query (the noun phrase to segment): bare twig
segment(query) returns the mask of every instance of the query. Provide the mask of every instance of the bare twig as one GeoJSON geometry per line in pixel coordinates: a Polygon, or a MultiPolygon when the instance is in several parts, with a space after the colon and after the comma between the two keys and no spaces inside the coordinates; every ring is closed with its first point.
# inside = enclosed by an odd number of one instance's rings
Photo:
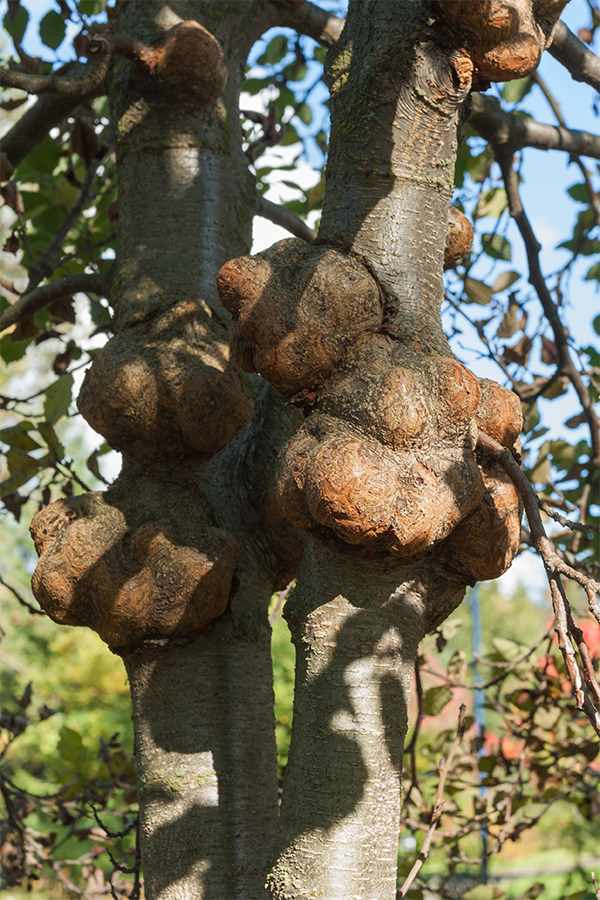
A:
{"type": "Polygon", "coordinates": [[[442,673],[424,666],[422,670],[442,681],[450,687],[467,690],[487,690],[503,681],[524,662],[528,660],[548,638],[551,633],[551,629],[536,641],[528,651],[509,663],[505,662],[493,663],[482,657],[476,656],[477,661],[487,666],[498,666],[502,668],[502,672],[493,678],[485,682],[479,683],[460,682],[452,680],[442,673]]]}
{"type": "Polygon", "coordinates": [[[520,197],[518,175],[512,164],[512,154],[508,154],[501,148],[494,144],[497,159],[501,169],[507,193],[511,215],[515,221],[523,239],[527,256],[529,272],[529,281],[536,291],[544,313],[552,329],[557,356],[559,370],[568,377],[578,396],[589,428],[592,451],[591,467],[600,465],[600,421],[595,411],[593,399],[571,357],[568,344],[568,332],[560,318],[557,307],[552,298],[541,269],[539,256],[541,248],[523,207],[520,197]]]}
{"type": "Polygon", "coordinates": [[[91,99],[101,93],[102,82],[89,93],[82,96],[78,95],[69,96],[53,95],[49,94],[41,96],[23,115],[2,138],[2,149],[7,155],[15,169],[31,151],[53,128],[57,126],[83,101],[91,99]]]}
{"type": "Polygon", "coordinates": [[[316,237],[316,231],[310,228],[301,218],[291,211],[280,205],[266,199],[262,197],[258,197],[255,209],[255,214],[268,220],[284,228],[295,236],[311,243],[316,237]]]}
{"type": "Polygon", "coordinates": [[[276,619],[291,590],[295,584],[295,579],[292,579],[285,589],[278,592],[277,596],[278,598],[274,607],[269,617],[269,624],[272,625],[276,619]]]}
{"type": "Polygon", "coordinates": [[[336,43],[340,36],[344,25],[344,20],[306,0],[271,0],[270,5],[273,10],[273,18],[277,25],[291,28],[301,34],[305,34],[325,46],[329,47],[336,43]]]}
{"type": "Polygon", "coordinates": [[[49,93],[80,98],[96,89],[104,77],[113,51],[113,44],[104,36],[93,37],[87,47],[88,62],[83,68],[72,73],[63,74],[53,73],[46,75],[41,75],[24,72],[14,71],[7,67],[0,68],[0,85],[5,88],[17,88],[33,94],[49,93]]]}
{"type": "Polygon", "coordinates": [[[533,543],[544,564],[550,588],[555,619],[555,628],[559,645],[575,694],[578,707],[583,710],[596,732],[600,737],[600,689],[582,632],[574,623],[570,606],[562,581],[561,575],[577,582],[587,591],[588,605],[595,618],[600,622],[600,606],[594,595],[600,590],[600,585],[566,564],[559,556],[545,533],[539,510],[538,499],[532,486],[509,451],[480,431],[477,446],[493,457],[508,475],[522,498],[529,524],[533,543]],[[593,703],[584,689],[584,680],[596,701],[598,708],[593,703]],[[577,661],[576,655],[570,637],[576,644],[580,653],[581,666],[577,661]]]}
{"type": "Polygon", "coordinates": [[[464,704],[460,706],[457,731],[447,760],[441,759],[439,767],[439,778],[434,807],[429,827],[420,852],[412,868],[398,894],[400,898],[405,897],[414,880],[428,856],[433,835],[444,812],[443,792],[446,778],[451,767],[456,752],[464,734],[465,726],[465,716],[466,708],[464,704]]]}
{"type": "Polygon", "coordinates": [[[533,119],[504,111],[494,99],[475,92],[471,98],[471,114],[469,122],[486,140],[512,154],[525,147],[530,147],[545,150],[559,150],[575,156],[580,155],[600,159],[600,136],[586,132],[537,122],[533,119]]]}
{"type": "Polygon", "coordinates": [[[587,534],[591,532],[596,533],[600,533],[600,525],[588,524],[580,522],[574,522],[554,510],[546,503],[541,501],[539,505],[544,513],[564,527],[572,531],[576,531],[583,534],[587,534]]]}
{"type": "MultiPolygon", "coordinates": [[[[594,189],[588,169],[583,163],[579,155],[573,155],[573,160],[581,171],[591,203],[596,215],[597,224],[600,224],[600,198],[594,189]]],[[[555,116],[560,127],[566,128],[566,123],[562,115],[559,104],[547,85],[537,71],[533,74],[533,79],[542,91],[555,116]]]]}
{"type": "Polygon", "coordinates": [[[577,37],[573,34],[563,22],[559,21],[556,28],[553,41],[549,49],[550,54],[562,64],[569,72],[574,80],[586,83],[600,92],[600,59],[577,37]]]}
{"type": "Polygon", "coordinates": [[[96,165],[91,165],[87,167],[84,181],[78,199],[71,209],[49,248],[44,254],[37,265],[33,266],[33,260],[29,259],[32,264],[29,270],[29,282],[24,293],[29,293],[35,289],[43,279],[52,273],[55,260],[62,248],[63,241],[81,214],[88,199],[92,182],[96,172],[97,160],[96,165]]]}
{"type": "Polygon", "coordinates": [[[54,301],[63,297],[79,292],[89,293],[105,297],[108,291],[108,281],[107,276],[100,274],[75,273],[56,280],[25,293],[13,304],[0,315],[0,332],[13,325],[22,321],[54,301]]]}
{"type": "Polygon", "coordinates": [[[44,616],[47,614],[42,610],[35,607],[24,598],[14,587],[9,584],[0,576],[0,584],[10,591],[20,604],[28,610],[31,615],[40,615],[44,616]]]}

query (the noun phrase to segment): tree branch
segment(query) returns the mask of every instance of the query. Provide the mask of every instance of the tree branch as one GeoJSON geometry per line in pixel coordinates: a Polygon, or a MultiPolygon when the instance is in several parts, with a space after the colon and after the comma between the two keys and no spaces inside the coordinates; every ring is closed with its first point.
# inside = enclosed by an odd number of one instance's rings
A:
{"type": "Polygon", "coordinates": [[[114,43],[107,36],[97,36],[90,41],[87,49],[88,61],[82,68],[72,73],[66,74],[52,73],[48,75],[41,75],[15,71],[7,67],[0,68],[0,85],[5,88],[17,88],[34,94],[49,93],[80,98],[96,89],[103,79],[107,69],[109,60],[114,50],[114,43]]]}
{"type": "Polygon", "coordinates": [[[600,136],[588,132],[540,123],[530,118],[509,113],[503,110],[495,100],[475,92],[471,98],[471,114],[469,122],[479,134],[495,146],[512,153],[525,147],[530,147],[545,150],[558,150],[574,155],[591,157],[600,160],[600,136]]]}
{"type": "Polygon", "coordinates": [[[97,274],[75,273],[36,288],[24,294],[13,304],[0,315],[0,332],[13,325],[17,324],[54,301],[77,292],[91,293],[100,296],[106,297],[108,293],[108,280],[105,275],[97,274]]]}
{"type": "MultiPolygon", "coordinates": [[[[573,159],[582,173],[591,204],[596,214],[597,224],[600,224],[600,200],[593,186],[589,172],[578,155],[574,155],[573,159]]],[[[558,103],[543,79],[536,70],[533,76],[534,81],[540,88],[552,110],[560,127],[566,128],[566,123],[563,117],[558,103]]]]}
{"type": "Polygon", "coordinates": [[[270,5],[274,11],[273,17],[277,25],[291,28],[301,34],[307,35],[319,43],[328,47],[334,45],[340,37],[344,24],[344,20],[312,3],[307,0],[270,0],[270,5]]]}
{"type": "Polygon", "coordinates": [[[0,584],[10,591],[19,603],[28,610],[30,614],[43,616],[47,614],[42,609],[35,607],[24,598],[15,588],[10,585],[0,576],[0,584]]]}
{"type": "Polygon", "coordinates": [[[556,28],[553,41],[549,49],[550,54],[562,64],[569,72],[574,80],[586,83],[600,93],[600,59],[577,37],[573,34],[563,22],[559,21],[556,28]]]}
{"type": "Polygon", "coordinates": [[[588,649],[581,631],[575,623],[562,580],[561,575],[577,582],[586,590],[589,610],[600,623],[600,606],[595,596],[600,589],[600,585],[566,564],[558,555],[554,546],[545,533],[540,514],[537,495],[527,478],[509,451],[480,430],[477,446],[494,459],[504,470],[513,483],[523,501],[534,545],[543,562],[551,592],[558,642],[575,695],[578,707],[582,709],[596,732],[600,737],[600,690],[588,649]],[[571,640],[575,642],[580,654],[581,666],[578,662],[571,640]],[[584,689],[584,681],[595,700],[594,704],[584,689]]]}
{"type": "Polygon", "coordinates": [[[100,95],[102,81],[91,92],[83,96],[75,95],[66,96],[47,94],[39,98],[23,115],[2,138],[2,150],[6,154],[15,169],[31,151],[46,135],[64,119],[82,102],[100,95]]]}
{"type": "Polygon", "coordinates": [[[550,294],[541,270],[539,255],[541,248],[522,205],[519,189],[518,176],[512,165],[512,153],[493,145],[502,173],[506,189],[511,214],[522,236],[526,251],[529,271],[529,281],[536,291],[544,313],[552,329],[557,355],[559,369],[570,381],[578,395],[589,430],[592,452],[591,467],[600,465],[600,421],[596,413],[592,398],[571,358],[568,342],[569,335],[559,316],[558,310],[550,294]]]}
{"type": "Polygon", "coordinates": [[[315,241],[316,235],[316,231],[308,226],[299,216],[282,206],[259,196],[257,199],[255,209],[255,215],[262,217],[284,228],[295,236],[309,242],[315,241]]]}
{"type": "Polygon", "coordinates": [[[446,778],[451,767],[454,756],[464,735],[465,725],[465,714],[466,708],[464,704],[460,706],[457,732],[446,762],[442,757],[439,767],[440,774],[432,817],[419,855],[398,894],[399,898],[404,898],[422,866],[428,857],[432,838],[444,811],[443,792],[446,778]]]}

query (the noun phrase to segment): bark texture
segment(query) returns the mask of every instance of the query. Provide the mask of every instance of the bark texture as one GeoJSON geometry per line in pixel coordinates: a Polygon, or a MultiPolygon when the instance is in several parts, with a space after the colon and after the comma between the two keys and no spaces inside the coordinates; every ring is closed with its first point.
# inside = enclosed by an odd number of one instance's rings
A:
{"type": "Polygon", "coordinates": [[[54,620],[92,627],[125,659],[131,687],[139,773],[145,895],[149,900],[261,898],[272,853],[277,811],[276,757],[268,606],[273,589],[289,576],[303,544],[291,525],[284,523],[275,501],[274,459],[296,423],[270,391],[255,389],[257,412],[228,356],[227,315],[218,302],[215,280],[220,266],[231,257],[249,250],[254,202],[253,185],[241,147],[239,93],[247,51],[270,21],[263,2],[124,0],[117,5],[116,31],[146,49],[137,63],[115,57],[107,77],[116,145],[119,188],[119,243],[111,294],[116,331],[88,372],[78,403],[85,418],[123,454],[123,472],[105,495],[90,494],[53,504],[33,520],[32,532],[41,556],[34,578],[35,594],[54,620]]]}
{"type": "MultiPolygon", "coordinates": [[[[241,143],[239,94],[246,52],[284,4],[252,0],[120,0],[115,29],[145,48],[143,60],[114,59],[107,75],[116,145],[119,186],[119,248],[110,290],[117,330],[87,375],[79,405],[88,420],[124,455],[123,473],[110,491],[54,504],[34,519],[31,530],[41,555],[34,579],[35,594],[55,620],[94,627],[125,659],[132,692],[139,770],[144,870],[147,900],[258,900],[265,895],[265,873],[273,857],[277,804],[269,631],[266,614],[271,591],[292,577],[308,533],[308,547],[287,613],[298,657],[294,735],[285,788],[278,856],[269,878],[272,897],[386,900],[394,896],[402,762],[408,692],[419,640],[460,602],[466,584],[497,575],[509,565],[518,543],[520,508],[516,494],[497,465],[475,452],[479,427],[516,453],[521,411],[510,391],[475,377],[453,357],[441,328],[442,270],[469,250],[470,235],[458,215],[448,219],[461,110],[473,80],[506,75],[510,54],[516,58],[512,78],[531,70],[549,39],[563,0],[351,1],[346,27],[327,64],[332,93],[332,143],[322,224],[316,244],[287,241],[251,260],[248,254],[254,197],[241,143]],[[233,354],[244,369],[262,374],[295,408],[252,380],[251,401],[228,355],[230,312],[233,354]]],[[[284,6],[311,31],[332,29],[301,2],[284,6]]]]}
{"type": "MultiPolygon", "coordinates": [[[[468,52],[434,15],[438,5],[363,0],[351,3],[345,28],[327,63],[332,96],[332,131],[323,214],[316,245],[301,250],[297,241],[283,242],[255,260],[244,258],[229,262],[219,274],[220,297],[234,317],[232,349],[242,367],[260,372],[279,392],[304,406],[308,417],[281,454],[278,486],[281,505],[291,522],[312,535],[287,612],[297,650],[294,733],[284,788],[279,853],[268,882],[274,899],[319,896],[378,900],[394,897],[406,698],[420,637],[460,603],[465,585],[507,569],[518,547],[521,510],[517,494],[497,467],[476,453],[478,428],[496,429],[504,446],[515,449],[522,422],[519,400],[501,386],[478,380],[453,357],[441,326],[442,271],[470,249],[472,231],[456,213],[449,214],[461,111],[475,75],[491,78],[490,41],[479,47],[472,22],[494,18],[500,4],[461,4],[461,38],[471,35],[468,52]],[[306,264],[320,278],[305,278],[306,264]]],[[[543,48],[547,36],[529,4],[514,2],[501,35],[505,45],[543,48]]]]}
{"type": "Polygon", "coordinates": [[[284,788],[280,853],[269,881],[273,896],[288,900],[318,896],[333,900],[378,900],[395,896],[403,753],[407,722],[407,708],[418,644],[434,620],[443,618],[462,601],[465,586],[429,564],[404,567],[365,562],[331,553],[310,541],[298,574],[298,585],[285,607],[297,654],[293,736],[284,788]]]}

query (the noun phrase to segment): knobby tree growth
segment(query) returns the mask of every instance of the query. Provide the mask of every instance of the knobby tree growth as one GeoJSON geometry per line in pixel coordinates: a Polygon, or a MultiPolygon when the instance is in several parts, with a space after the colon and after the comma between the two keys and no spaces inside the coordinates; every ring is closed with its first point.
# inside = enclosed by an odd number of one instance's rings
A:
{"type": "MultiPolygon", "coordinates": [[[[600,735],[600,693],[588,647],[570,605],[564,578],[579,584],[600,623],[591,554],[598,538],[588,519],[600,449],[595,403],[598,359],[577,357],[560,315],[561,278],[552,289],[542,275],[537,240],[523,207],[515,157],[526,145],[567,151],[580,165],[589,216],[576,223],[572,259],[595,252],[599,202],[582,156],[600,157],[599,138],[508,113],[485,94],[492,84],[516,81],[529,89],[546,48],[577,78],[599,87],[599,61],[558,19],[567,0],[351,1],[345,23],[305,0],[120,0],[106,23],[93,23],[82,0],[76,50],[88,61],[48,73],[14,41],[20,62],[2,70],[4,86],[38,95],[3,141],[3,197],[17,217],[9,251],[21,252],[29,283],[0,319],[14,346],[38,335],[35,315],[57,315],[77,290],[108,299],[111,312],[93,300],[97,326],[114,332],[88,368],[77,402],[82,415],[124,459],[121,474],[107,489],[53,500],[47,483],[31,531],[39,557],[32,588],[43,610],[58,623],[91,627],[124,662],[131,691],[138,776],[140,847],[146,898],[394,898],[407,713],[420,642],[462,602],[466,588],[504,573],[524,542],[540,552],[549,578],[558,640],[577,705],[600,735]],[[477,169],[477,155],[460,156],[463,126],[486,139],[481,180],[498,163],[510,212],[524,240],[529,280],[553,336],[543,336],[550,376],[518,380],[510,363],[525,367],[527,334],[501,356],[478,323],[488,354],[502,364],[508,386],[475,375],[455,357],[442,328],[440,307],[487,291],[471,274],[473,225],[452,201],[456,175],[477,169]],[[330,48],[325,64],[332,124],[321,220],[316,236],[292,209],[278,208],[256,192],[254,164],[266,147],[286,139],[276,109],[247,117],[261,131],[245,142],[239,116],[245,62],[254,44],[273,26],[285,26],[330,48]],[[588,434],[563,467],[576,492],[550,485],[541,506],[567,530],[553,545],[543,529],[539,498],[521,468],[520,434],[537,401],[558,386],[574,389],[588,434]],[[279,809],[268,610],[272,595],[296,579],[284,607],[297,658],[292,740],[279,809]],[[77,195],[57,228],[38,222],[19,189],[40,146],[61,142],[68,130],[70,147],[64,179],[77,195]],[[252,219],[257,213],[278,220],[296,236],[249,257],[252,219]],[[104,214],[97,234],[79,223],[92,202],[104,214]],[[101,253],[115,244],[114,263],[101,253]]],[[[32,457],[32,421],[12,425],[0,435],[12,449],[4,503],[18,513],[24,500],[18,490],[45,467],[71,475],[53,426],[66,407],[57,388],[37,429],[49,453],[32,457]]],[[[510,337],[525,327],[522,306],[511,294],[498,336],[510,337]]],[[[79,351],[70,343],[53,364],[64,385],[79,351]]],[[[488,256],[505,259],[505,237],[487,234],[488,256]]],[[[67,1],[59,4],[63,22],[75,14],[67,1]]],[[[16,2],[7,17],[14,22],[24,9],[16,2]]],[[[306,63],[297,38],[295,67],[306,63]]],[[[442,814],[435,807],[426,840],[442,814]]]]}

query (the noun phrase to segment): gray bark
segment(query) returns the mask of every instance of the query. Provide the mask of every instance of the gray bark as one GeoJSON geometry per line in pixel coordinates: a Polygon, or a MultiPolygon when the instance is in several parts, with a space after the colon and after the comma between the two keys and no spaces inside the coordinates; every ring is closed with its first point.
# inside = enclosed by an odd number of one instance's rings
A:
{"type": "Polygon", "coordinates": [[[431,612],[446,614],[461,601],[465,589],[428,564],[400,568],[334,554],[310,542],[299,570],[297,586],[285,607],[297,654],[293,734],[283,796],[281,845],[277,864],[270,876],[271,891],[278,900],[319,896],[332,900],[383,900],[395,897],[404,738],[407,730],[407,708],[418,645],[431,622],[431,612]]]}
{"type": "MultiPolygon", "coordinates": [[[[435,558],[419,563],[362,559],[354,550],[331,543],[331,550],[310,541],[299,571],[296,591],[285,607],[298,654],[292,746],[284,784],[279,855],[268,882],[276,900],[321,896],[333,900],[391,900],[395,898],[403,750],[408,696],[419,640],[461,602],[465,586],[436,565],[435,558]]],[[[428,3],[389,3],[378,0],[351,0],[345,30],[327,62],[332,93],[332,132],[323,215],[317,241],[355,253],[376,277],[385,301],[384,331],[412,352],[452,356],[441,326],[442,274],[448,212],[452,192],[460,109],[470,87],[454,77],[448,52],[438,48],[428,22],[428,3]]],[[[359,375],[355,401],[365,403],[359,375]]],[[[335,377],[326,386],[327,395],[336,392],[335,377]]],[[[361,421],[370,413],[356,410],[361,421]]]]}
{"type": "MultiPolygon", "coordinates": [[[[277,814],[272,679],[268,629],[263,625],[263,634],[244,638],[225,620],[210,633],[180,646],[176,641],[166,648],[148,646],[125,657],[131,690],[139,780],[141,836],[145,896],[154,900],[225,900],[256,900],[264,895],[265,874],[272,855],[273,832],[277,814]]],[[[264,620],[264,604],[256,604],[256,632],[260,632],[259,617],[264,620]]],[[[237,596],[240,603],[253,599],[237,596]]]]}
{"type": "Polygon", "coordinates": [[[454,85],[447,52],[438,49],[427,27],[428,3],[386,3],[370,0],[350,5],[345,31],[328,64],[332,95],[332,127],[323,213],[318,240],[345,246],[363,258],[386,294],[389,333],[402,340],[420,339],[422,349],[452,355],[441,326],[440,308],[443,295],[442,271],[449,205],[453,191],[459,109],[469,90],[454,85]]]}
{"type": "MultiPolygon", "coordinates": [[[[258,520],[250,536],[243,518],[251,504],[239,479],[244,460],[227,470],[234,483],[227,489],[238,511],[231,517],[221,506],[224,489],[217,484],[226,467],[212,466],[202,456],[173,462],[176,472],[185,472],[193,496],[197,484],[199,517],[210,507],[213,519],[240,531],[240,561],[228,612],[207,635],[165,641],[149,641],[124,656],[130,681],[138,768],[143,870],[147,899],[259,900],[265,895],[265,873],[272,857],[277,808],[277,793],[270,636],[267,615],[276,565],[266,565],[258,520]]],[[[249,250],[254,199],[253,187],[241,146],[239,92],[246,52],[261,32],[261,3],[194,2],[165,4],[162,0],[130,0],[119,5],[116,30],[154,46],[179,20],[198,19],[220,42],[228,69],[228,83],[215,102],[202,106],[146,80],[131,64],[120,59],[107,77],[116,139],[119,188],[119,242],[112,293],[117,331],[152,317],[182,299],[195,299],[213,319],[227,320],[216,298],[215,275],[224,261],[249,250]]]]}

